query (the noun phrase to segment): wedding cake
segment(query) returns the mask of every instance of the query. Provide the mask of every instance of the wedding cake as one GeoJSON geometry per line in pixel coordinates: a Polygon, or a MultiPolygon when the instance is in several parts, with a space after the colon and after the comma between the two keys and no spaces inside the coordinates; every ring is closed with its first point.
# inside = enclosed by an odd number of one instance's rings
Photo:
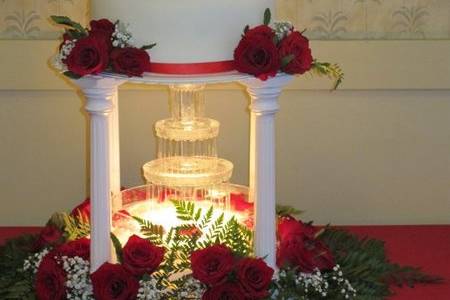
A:
{"type": "Polygon", "coordinates": [[[214,73],[233,70],[233,52],[241,37],[243,30],[246,25],[252,26],[261,24],[265,8],[274,8],[274,0],[144,0],[91,0],[91,15],[92,19],[106,18],[112,20],[119,20],[129,24],[129,29],[133,34],[134,41],[138,45],[154,42],[158,45],[151,50],[152,70],[157,73],[184,74],[214,73]]]}

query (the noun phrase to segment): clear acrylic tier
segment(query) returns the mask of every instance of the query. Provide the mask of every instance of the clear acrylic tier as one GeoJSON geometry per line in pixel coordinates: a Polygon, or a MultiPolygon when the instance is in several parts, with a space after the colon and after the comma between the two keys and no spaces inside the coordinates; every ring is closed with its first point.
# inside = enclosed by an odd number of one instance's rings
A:
{"type": "Polygon", "coordinates": [[[145,164],[143,168],[144,176],[147,182],[166,186],[183,187],[189,187],[202,186],[217,185],[224,182],[228,182],[232,174],[233,164],[227,160],[219,159],[215,157],[198,156],[186,157],[175,156],[154,160],[145,164]]]}
{"type": "Polygon", "coordinates": [[[204,85],[189,85],[174,85],[170,86],[169,108],[171,117],[165,120],[158,121],[155,126],[157,139],[157,159],[146,163],[143,167],[144,176],[148,183],[159,186],[163,189],[174,189],[178,191],[181,199],[191,199],[197,192],[207,196],[211,190],[229,181],[233,170],[233,164],[226,160],[218,158],[217,149],[217,138],[219,131],[219,122],[205,117],[204,85]]]}

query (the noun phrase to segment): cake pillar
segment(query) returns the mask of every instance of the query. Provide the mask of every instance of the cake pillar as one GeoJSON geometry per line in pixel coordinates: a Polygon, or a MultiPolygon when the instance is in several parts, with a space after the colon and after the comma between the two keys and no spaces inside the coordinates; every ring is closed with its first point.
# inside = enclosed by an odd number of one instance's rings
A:
{"type": "Polygon", "coordinates": [[[276,268],[276,219],[275,158],[275,115],[279,108],[278,99],[284,86],[291,80],[292,76],[281,74],[266,81],[262,81],[256,78],[248,79],[241,82],[246,86],[251,98],[251,106],[250,104],[251,118],[250,149],[250,182],[249,199],[255,204],[255,224],[254,243],[255,255],[259,257],[265,257],[267,264],[271,267],[276,268]]]}
{"type": "Polygon", "coordinates": [[[112,176],[117,176],[121,174],[114,173],[113,159],[118,153],[118,133],[115,127],[119,123],[114,119],[115,101],[117,97],[118,86],[123,82],[118,80],[110,78],[94,77],[86,77],[75,81],[86,97],[86,104],[85,108],[90,117],[90,187],[91,209],[91,255],[91,272],[93,272],[104,263],[113,260],[112,244],[110,239],[112,207],[113,182],[118,182],[120,187],[120,178],[112,181],[112,176]]]}
{"type": "Polygon", "coordinates": [[[120,144],[119,121],[119,109],[118,98],[117,85],[115,91],[113,95],[112,100],[113,109],[109,116],[110,123],[110,127],[109,131],[110,135],[110,183],[110,188],[112,195],[112,211],[115,212],[122,210],[121,186],[120,169],[120,144]]]}

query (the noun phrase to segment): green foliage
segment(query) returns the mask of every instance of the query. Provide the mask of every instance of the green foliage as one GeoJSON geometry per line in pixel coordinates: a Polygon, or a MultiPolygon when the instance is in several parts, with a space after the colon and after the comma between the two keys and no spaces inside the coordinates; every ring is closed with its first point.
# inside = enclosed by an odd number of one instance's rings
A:
{"type": "Polygon", "coordinates": [[[188,273],[190,268],[190,257],[192,252],[218,243],[226,245],[238,256],[248,256],[252,254],[252,232],[239,222],[233,217],[226,221],[224,213],[214,218],[214,210],[212,205],[206,210],[196,207],[193,202],[173,200],[171,201],[175,207],[178,219],[184,223],[171,229],[166,234],[160,225],[156,225],[148,221],[135,217],[141,227],[141,232],[151,241],[157,245],[162,246],[166,248],[165,259],[160,269],[153,275],[161,286],[173,290],[184,284],[185,277],[179,275],[188,273]],[[174,281],[169,279],[175,277],[180,277],[180,279],[174,281]]]}
{"type": "Polygon", "coordinates": [[[62,213],[61,216],[64,223],[63,228],[65,235],[66,240],[71,241],[76,240],[80,238],[86,237],[90,235],[90,225],[89,220],[82,217],[74,216],[70,215],[66,213],[62,213]]]}
{"type": "Polygon", "coordinates": [[[117,258],[119,263],[122,263],[123,259],[123,249],[122,245],[120,241],[117,237],[116,235],[111,232],[110,234],[111,240],[113,244],[116,254],[117,258]]]}
{"type": "Polygon", "coordinates": [[[72,29],[80,34],[84,37],[88,35],[87,30],[80,24],[76,22],[71,20],[69,17],[65,16],[59,16],[53,15],[49,18],[57,24],[66,26],[72,29]]]}
{"type": "Polygon", "coordinates": [[[73,72],[69,71],[66,71],[62,74],[71,79],[72,79],[76,80],[81,78],[82,76],[79,75],[73,72]]]}
{"type": "Polygon", "coordinates": [[[295,208],[291,206],[279,205],[276,206],[276,210],[277,216],[283,217],[281,216],[296,216],[301,214],[304,213],[304,212],[295,208]]]}
{"type": "Polygon", "coordinates": [[[269,25],[271,20],[271,10],[268,8],[267,8],[264,13],[264,19],[263,24],[265,25],[269,25]]]}
{"type": "Polygon", "coordinates": [[[11,300],[34,300],[35,298],[33,288],[32,275],[22,269],[24,262],[31,253],[31,247],[35,242],[38,236],[32,235],[25,235],[9,241],[4,245],[0,247],[0,299],[11,300]]]}
{"type": "Polygon", "coordinates": [[[133,220],[134,218],[139,224],[141,229],[141,233],[145,235],[146,236],[148,240],[157,245],[163,245],[163,241],[164,229],[161,225],[156,225],[149,221],[140,218],[135,216],[133,216],[133,220]]]}
{"type": "Polygon", "coordinates": [[[286,56],[281,59],[281,69],[284,69],[295,57],[295,55],[291,54],[286,56]]]}
{"type": "Polygon", "coordinates": [[[344,74],[342,70],[338,64],[334,64],[322,62],[318,62],[317,60],[314,60],[311,71],[314,74],[320,76],[326,76],[329,78],[334,80],[335,82],[333,86],[333,89],[337,89],[343,81],[344,79],[344,74]]]}
{"type": "Polygon", "coordinates": [[[408,267],[401,267],[390,262],[386,256],[384,242],[377,240],[365,238],[361,239],[354,235],[345,231],[328,228],[319,238],[325,242],[335,256],[336,261],[341,267],[344,273],[358,292],[358,299],[382,299],[391,294],[388,283],[393,282],[400,285],[405,284],[412,286],[416,283],[436,283],[440,282],[440,278],[423,274],[420,269],[408,267]]]}
{"type": "Polygon", "coordinates": [[[145,45],[140,48],[144,50],[149,50],[156,46],[158,44],[154,43],[153,44],[145,45]]]}
{"type": "Polygon", "coordinates": [[[199,229],[202,235],[198,237],[198,241],[193,250],[210,246],[214,244],[223,244],[229,247],[236,255],[243,256],[249,256],[252,252],[252,232],[246,227],[238,222],[235,216],[226,221],[223,213],[213,220],[214,211],[212,205],[205,214],[200,208],[196,208],[194,203],[190,202],[173,200],[177,213],[177,217],[181,220],[190,222],[189,227],[194,226],[199,229]]]}

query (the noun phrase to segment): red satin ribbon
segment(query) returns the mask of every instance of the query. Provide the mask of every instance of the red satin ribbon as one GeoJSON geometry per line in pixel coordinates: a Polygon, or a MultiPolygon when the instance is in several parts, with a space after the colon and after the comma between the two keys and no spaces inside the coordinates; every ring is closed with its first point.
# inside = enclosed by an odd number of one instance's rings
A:
{"type": "Polygon", "coordinates": [[[189,75],[199,74],[220,73],[235,70],[234,61],[220,61],[218,62],[196,63],[180,64],[158,63],[151,63],[151,72],[156,73],[166,74],[189,75]]]}

